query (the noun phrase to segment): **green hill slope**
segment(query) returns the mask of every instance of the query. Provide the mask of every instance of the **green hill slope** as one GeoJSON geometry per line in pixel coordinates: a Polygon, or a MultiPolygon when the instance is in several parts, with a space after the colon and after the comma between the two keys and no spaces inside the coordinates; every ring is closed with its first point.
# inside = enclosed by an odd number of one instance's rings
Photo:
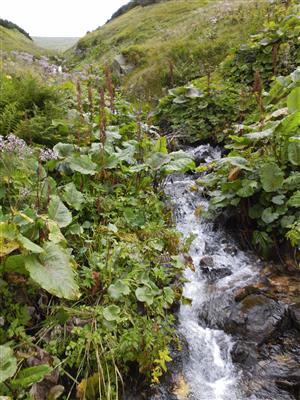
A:
{"type": "Polygon", "coordinates": [[[112,63],[116,55],[123,55],[123,59],[130,67],[114,65],[117,71],[124,70],[128,72],[122,79],[123,86],[132,97],[142,98],[148,101],[164,93],[163,89],[182,84],[199,76],[204,75],[222,61],[230,49],[245,41],[251,33],[257,31],[267,14],[267,6],[269,2],[262,0],[233,0],[229,2],[222,0],[170,0],[147,6],[138,6],[113,19],[109,23],[86,35],[78,43],[68,54],[70,64],[74,67],[80,69],[89,64],[97,64],[112,63]]]}
{"type": "Polygon", "coordinates": [[[1,25],[0,26],[0,46],[1,52],[6,52],[15,51],[26,52],[35,55],[40,55],[45,51],[40,48],[29,38],[16,29],[9,29],[1,25]]]}
{"type": "Polygon", "coordinates": [[[49,50],[56,51],[61,51],[59,52],[65,51],[74,46],[79,39],[79,37],[33,37],[34,41],[37,45],[49,50]]]}

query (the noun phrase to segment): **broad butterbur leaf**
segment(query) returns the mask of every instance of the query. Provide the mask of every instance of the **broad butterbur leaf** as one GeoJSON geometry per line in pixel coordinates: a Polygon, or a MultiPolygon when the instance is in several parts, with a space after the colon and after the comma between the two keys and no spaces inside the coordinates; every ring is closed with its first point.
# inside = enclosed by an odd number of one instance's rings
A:
{"type": "Polygon", "coordinates": [[[54,243],[48,242],[43,245],[44,252],[39,256],[29,256],[25,258],[25,266],[30,275],[30,277],[44,289],[50,293],[58,297],[70,300],[75,300],[79,298],[79,289],[75,279],[75,273],[72,267],[70,257],[67,251],[54,243]]]}
{"type": "Polygon", "coordinates": [[[287,101],[289,111],[292,113],[299,111],[300,111],[300,87],[295,87],[289,95],[287,101]]]}
{"type": "Polygon", "coordinates": [[[129,295],[130,293],[130,289],[128,285],[124,282],[120,280],[119,280],[115,283],[110,285],[110,286],[108,289],[108,293],[112,299],[118,300],[123,296],[129,295]]]}
{"type": "Polygon", "coordinates": [[[52,220],[47,220],[47,225],[49,232],[49,236],[48,234],[49,241],[50,241],[56,244],[63,242],[67,241],[66,240],[61,231],[57,223],[58,222],[56,222],[52,220]]]}
{"type": "Polygon", "coordinates": [[[13,350],[9,347],[4,345],[0,345],[0,383],[1,383],[12,377],[15,373],[17,369],[17,361],[15,357],[14,358],[13,350]]]}
{"type": "Polygon", "coordinates": [[[260,177],[263,188],[266,192],[272,192],[276,191],[281,188],[284,180],[284,174],[282,170],[274,163],[269,163],[263,165],[260,171],[260,177]]]}
{"type": "Polygon", "coordinates": [[[103,315],[106,320],[110,322],[112,321],[116,321],[119,317],[120,311],[121,311],[119,307],[115,305],[111,305],[107,307],[103,310],[103,315]]]}
{"type": "Polygon", "coordinates": [[[143,287],[136,289],[135,293],[138,300],[138,301],[143,302],[144,302],[149,306],[153,304],[154,299],[154,295],[152,291],[149,287],[143,286],[145,287],[143,287]]]}
{"type": "Polygon", "coordinates": [[[53,220],[57,222],[58,226],[61,228],[68,226],[72,221],[72,215],[70,211],[68,209],[63,203],[58,196],[54,195],[51,198],[49,205],[48,210],[49,217],[53,220]]]}
{"type": "Polygon", "coordinates": [[[33,253],[39,254],[43,252],[45,250],[38,245],[34,243],[30,240],[22,235],[18,235],[18,240],[22,247],[27,250],[33,253]]]}
{"type": "Polygon", "coordinates": [[[39,382],[44,379],[45,375],[51,372],[53,370],[52,369],[49,365],[45,364],[40,364],[42,365],[39,365],[27,368],[21,370],[13,381],[12,384],[16,387],[25,387],[23,388],[30,386],[35,383],[39,382]]]}
{"type": "Polygon", "coordinates": [[[288,205],[292,207],[296,207],[299,208],[300,206],[300,191],[298,191],[289,199],[288,204],[288,205]]]}
{"type": "Polygon", "coordinates": [[[60,157],[65,157],[69,156],[74,152],[75,148],[75,146],[71,144],[61,143],[59,143],[55,145],[53,149],[60,157]]]}
{"type": "Polygon", "coordinates": [[[70,167],[74,172],[78,172],[84,175],[94,175],[96,172],[97,163],[96,165],[87,155],[83,155],[79,156],[74,156],[68,159],[70,167]]]}
{"type": "Polygon", "coordinates": [[[0,222],[0,257],[3,257],[11,253],[19,248],[20,246],[19,242],[16,240],[17,238],[18,233],[17,228],[14,224],[12,224],[5,222],[0,222]]]}
{"type": "Polygon", "coordinates": [[[288,158],[291,163],[296,166],[300,166],[300,143],[294,142],[288,144],[288,158]]]}
{"type": "Polygon", "coordinates": [[[64,186],[64,190],[63,199],[67,204],[73,208],[78,211],[80,211],[84,202],[84,197],[82,193],[77,190],[75,184],[72,182],[64,186]]]}
{"type": "Polygon", "coordinates": [[[264,139],[268,137],[272,136],[273,132],[273,130],[272,128],[259,132],[255,132],[243,135],[248,139],[253,140],[259,140],[264,139]]]}
{"type": "Polygon", "coordinates": [[[194,161],[191,156],[183,151],[177,151],[179,152],[174,152],[169,154],[170,155],[171,159],[163,168],[165,173],[170,174],[168,173],[173,173],[180,172],[184,173],[190,170],[193,170],[196,166],[194,161]]]}
{"type": "Polygon", "coordinates": [[[267,224],[274,222],[277,218],[278,220],[279,214],[275,212],[274,213],[271,207],[267,207],[263,212],[261,217],[263,221],[267,224]]]}
{"type": "Polygon", "coordinates": [[[154,171],[160,170],[162,166],[166,164],[171,161],[171,157],[169,155],[161,153],[152,153],[146,160],[146,165],[147,165],[154,171]]]}

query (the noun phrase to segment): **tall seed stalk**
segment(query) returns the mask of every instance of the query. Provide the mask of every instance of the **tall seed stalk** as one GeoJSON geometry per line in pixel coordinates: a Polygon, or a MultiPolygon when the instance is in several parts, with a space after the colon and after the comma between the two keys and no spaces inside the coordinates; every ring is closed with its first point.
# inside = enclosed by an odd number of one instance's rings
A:
{"type": "Polygon", "coordinates": [[[115,110],[115,97],[114,88],[112,80],[112,75],[110,67],[107,65],[106,64],[105,71],[105,82],[107,91],[109,95],[110,103],[110,107],[113,114],[114,114],[115,110]]]}
{"type": "Polygon", "coordinates": [[[261,118],[263,118],[264,111],[263,98],[262,99],[263,85],[262,80],[259,71],[256,71],[254,77],[253,92],[255,96],[261,115],[261,118]]]}
{"type": "MultiPolygon", "coordinates": [[[[78,80],[76,84],[77,98],[77,110],[79,114],[81,124],[85,123],[84,122],[83,106],[82,99],[82,91],[80,81],[78,80]]],[[[81,140],[81,135],[80,128],[79,126],[77,133],[77,142],[78,146],[80,146],[81,140]]]]}

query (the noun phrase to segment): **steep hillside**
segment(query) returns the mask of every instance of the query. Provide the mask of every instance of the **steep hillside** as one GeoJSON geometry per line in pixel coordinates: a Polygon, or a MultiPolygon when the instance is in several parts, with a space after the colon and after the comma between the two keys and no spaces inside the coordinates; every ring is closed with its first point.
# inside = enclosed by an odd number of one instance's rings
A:
{"type": "Polygon", "coordinates": [[[35,55],[40,55],[44,52],[43,49],[38,47],[29,37],[22,33],[17,28],[13,29],[5,27],[0,24],[0,47],[2,52],[18,51],[22,52],[26,52],[35,55]]]}
{"type": "Polygon", "coordinates": [[[151,100],[164,93],[163,88],[168,88],[206,74],[207,70],[213,69],[224,57],[232,47],[235,47],[247,39],[250,34],[258,30],[267,14],[267,1],[243,0],[233,0],[229,2],[222,0],[170,0],[144,6],[136,6],[124,14],[115,18],[102,27],[82,38],[69,54],[69,63],[74,67],[81,69],[90,64],[96,64],[113,63],[114,58],[118,55],[124,55],[114,62],[114,68],[116,72],[127,72],[122,77],[122,82],[129,95],[147,100],[151,100]]]}

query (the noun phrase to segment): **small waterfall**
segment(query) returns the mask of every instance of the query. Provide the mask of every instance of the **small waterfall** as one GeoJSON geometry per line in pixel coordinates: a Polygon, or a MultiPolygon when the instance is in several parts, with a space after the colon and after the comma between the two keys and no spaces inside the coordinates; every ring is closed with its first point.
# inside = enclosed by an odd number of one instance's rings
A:
{"type": "MultiPolygon", "coordinates": [[[[210,306],[218,296],[225,299],[235,290],[252,282],[258,274],[259,260],[238,249],[235,244],[221,228],[216,230],[211,222],[195,215],[195,211],[199,206],[207,210],[208,202],[201,192],[192,190],[191,187],[195,185],[195,178],[188,176],[180,177],[171,177],[166,186],[166,193],[171,199],[173,206],[178,230],[187,238],[191,233],[196,235],[190,250],[190,255],[193,260],[195,271],[188,269],[186,273],[187,282],[184,288],[184,295],[192,300],[192,305],[181,305],[179,316],[179,332],[187,342],[188,348],[188,358],[184,361],[183,374],[189,388],[188,400],[246,400],[240,389],[240,375],[233,365],[230,354],[233,343],[231,338],[221,330],[207,328],[205,323],[201,322],[199,315],[204,304],[210,306]],[[208,258],[213,263],[213,267],[219,274],[219,278],[212,281],[207,278],[200,265],[200,261],[204,257],[208,258]]],[[[192,155],[201,159],[203,163],[221,158],[221,152],[209,145],[203,145],[189,151],[192,155]]],[[[251,400],[256,398],[252,395],[251,400]]]]}

